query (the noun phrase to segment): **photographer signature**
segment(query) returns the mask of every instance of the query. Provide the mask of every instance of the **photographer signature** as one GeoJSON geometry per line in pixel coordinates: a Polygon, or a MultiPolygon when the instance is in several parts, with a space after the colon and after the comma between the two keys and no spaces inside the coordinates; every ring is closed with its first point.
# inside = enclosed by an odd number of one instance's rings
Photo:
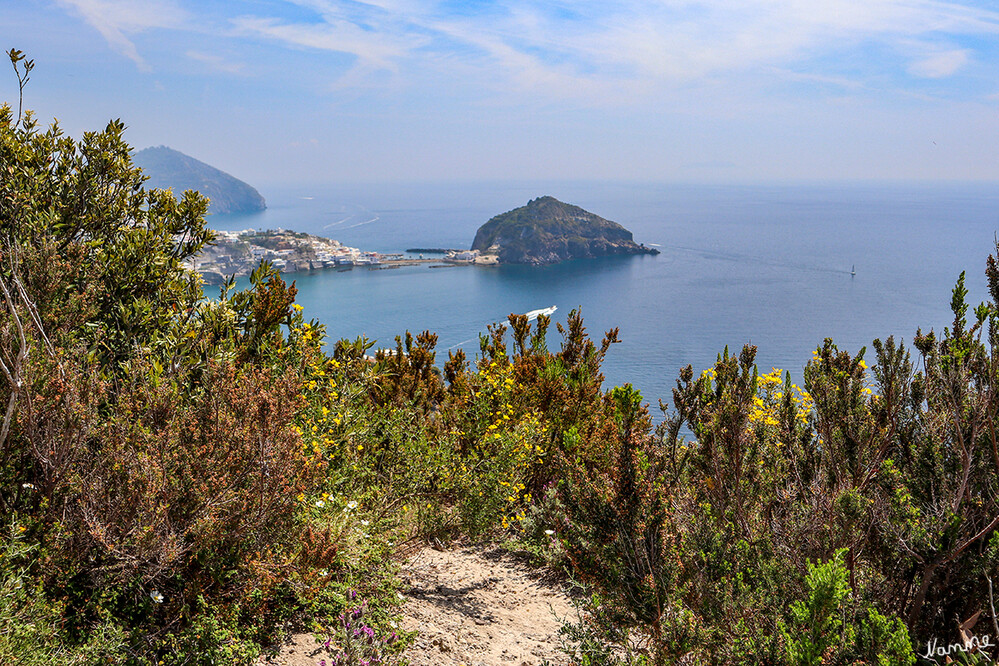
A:
{"type": "Polygon", "coordinates": [[[918,656],[936,663],[936,657],[947,657],[956,652],[970,652],[977,649],[986,660],[989,660],[988,655],[981,650],[995,646],[988,634],[981,636],[972,636],[967,641],[960,643],[953,643],[946,645],[939,645],[936,638],[927,642],[927,646],[926,653],[918,656]]]}

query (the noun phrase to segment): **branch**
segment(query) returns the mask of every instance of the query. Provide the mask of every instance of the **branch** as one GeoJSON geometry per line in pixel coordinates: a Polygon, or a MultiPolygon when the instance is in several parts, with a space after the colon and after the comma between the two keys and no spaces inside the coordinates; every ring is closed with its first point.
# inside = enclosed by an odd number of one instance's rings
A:
{"type": "Polygon", "coordinates": [[[5,280],[0,275],[0,288],[15,325],[20,343],[18,352],[16,357],[9,367],[0,358],[0,366],[11,385],[7,408],[0,429],[0,449],[5,445],[16,402],[22,383],[21,375],[24,361],[27,353],[27,342],[22,321],[17,312],[16,307],[5,280]]]}

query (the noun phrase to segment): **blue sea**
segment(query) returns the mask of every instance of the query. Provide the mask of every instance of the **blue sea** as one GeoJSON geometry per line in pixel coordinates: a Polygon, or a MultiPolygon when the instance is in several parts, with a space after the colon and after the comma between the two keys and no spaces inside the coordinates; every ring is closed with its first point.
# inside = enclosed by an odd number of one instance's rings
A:
{"type": "MultiPolygon", "coordinates": [[[[478,353],[478,335],[509,314],[557,305],[554,320],[564,322],[571,309],[581,308],[588,331],[597,341],[608,328],[619,327],[621,343],[613,346],[604,365],[605,387],[631,382],[655,408],[658,398],[668,399],[680,369],[690,363],[697,372],[711,366],[725,346],[737,353],[746,342],[757,346],[760,371],[783,368],[797,380],[812,351],[827,337],[854,353],[877,339],[893,335],[910,345],[917,328],[941,330],[951,322],[950,296],[959,274],[965,270],[972,303],[988,298],[983,269],[999,228],[999,184],[688,185],[625,183],[499,183],[262,187],[269,209],[254,215],[209,216],[209,225],[220,230],[286,228],[326,236],[365,250],[397,253],[411,247],[469,248],[477,228],[492,216],[526,204],[532,198],[548,194],[626,226],[638,242],[657,245],[661,255],[580,260],[544,267],[521,266],[430,268],[426,265],[386,270],[357,269],[293,275],[306,316],[323,322],[331,339],[365,336],[388,348],[405,330],[437,332],[441,363],[450,349],[463,348],[471,359],[478,353]]],[[[558,338],[553,326],[550,347],[555,348],[558,338]]]]}

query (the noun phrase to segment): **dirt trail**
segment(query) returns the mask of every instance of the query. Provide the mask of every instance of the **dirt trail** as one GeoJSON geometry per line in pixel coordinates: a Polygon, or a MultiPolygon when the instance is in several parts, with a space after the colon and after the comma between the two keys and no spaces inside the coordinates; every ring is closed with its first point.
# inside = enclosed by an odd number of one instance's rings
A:
{"type": "Polygon", "coordinates": [[[421,632],[405,655],[413,666],[534,666],[546,659],[553,664],[568,663],[558,649],[558,630],[562,620],[575,612],[564,587],[543,579],[538,573],[499,549],[467,547],[459,550],[439,551],[428,548],[411,558],[404,571],[403,581],[409,585],[403,610],[403,629],[421,632]]]}
{"type": "MultiPolygon", "coordinates": [[[[546,660],[554,666],[562,666],[569,663],[558,648],[558,630],[564,618],[576,616],[565,587],[498,548],[474,546],[440,551],[427,546],[409,559],[402,572],[404,602],[400,629],[420,632],[404,656],[414,666],[537,666],[546,660]]],[[[262,663],[286,666],[316,666],[321,656],[312,635],[296,635],[277,657],[262,663]]]]}

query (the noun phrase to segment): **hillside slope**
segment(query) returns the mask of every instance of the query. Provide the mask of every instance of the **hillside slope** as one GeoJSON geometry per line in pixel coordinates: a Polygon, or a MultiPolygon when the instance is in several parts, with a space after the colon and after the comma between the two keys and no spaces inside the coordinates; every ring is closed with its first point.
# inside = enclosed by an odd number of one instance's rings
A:
{"type": "Polygon", "coordinates": [[[189,189],[198,191],[210,200],[209,213],[230,213],[263,211],[266,207],[265,199],[252,186],[214,167],[165,146],[147,148],[134,154],[133,160],[149,178],[145,186],[164,189],[171,188],[177,197],[189,189]]]}

